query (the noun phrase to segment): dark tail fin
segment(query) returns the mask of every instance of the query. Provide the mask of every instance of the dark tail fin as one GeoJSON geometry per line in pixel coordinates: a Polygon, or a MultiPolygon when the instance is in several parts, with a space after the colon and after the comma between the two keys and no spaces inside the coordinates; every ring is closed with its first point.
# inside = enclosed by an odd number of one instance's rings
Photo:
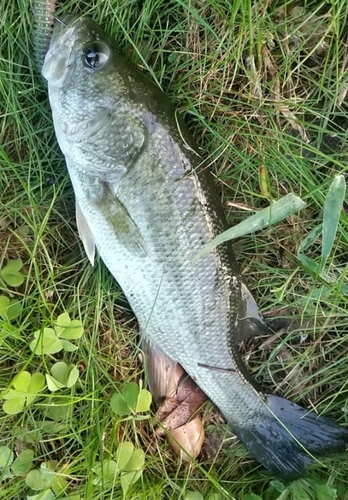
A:
{"type": "Polygon", "coordinates": [[[246,446],[252,455],[259,461],[274,475],[288,480],[297,478],[305,474],[305,468],[321,457],[340,452],[345,451],[348,445],[348,430],[323,417],[318,417],[314,412],[310,413],[303,408],[285,399],[272,395],[266,395],[265,412],[257,416],[251,427],[234,429],[239,438],[246,446]]]}

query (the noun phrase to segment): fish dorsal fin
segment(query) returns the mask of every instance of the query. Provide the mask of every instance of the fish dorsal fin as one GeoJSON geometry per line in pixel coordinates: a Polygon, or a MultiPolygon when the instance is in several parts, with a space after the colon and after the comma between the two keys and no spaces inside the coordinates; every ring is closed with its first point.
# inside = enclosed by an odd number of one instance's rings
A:
{"type": "Polygon", "coordinates": [[[151,394],[152,394],[155,404],[157,405],[164,399],[173,395],[178,385],[178,381],[184,372],[180,365],[168,357],[156,346],[146,339],[143,339],[141,347],[144,354],[144,361],[146,376],[151,394]],[[177,370],[179,370],[178,377],[175,376],[177,370]]]}
{"type": "Polygon", "coordinates": [[[239,306],[239,322],[238,333],[236,337],[236,343],[238,343],[249,338],[260,336],[269,335],[273,333],[263,318],[258,309],[257,303],[246,285],[242,281],[241,286],[241,298],[239,306]]]}
{"type": "Polygon", "coordinates": [[[95,256],[95,244],[94,239],[91,232],[86,220],[82,212],[79,204],[76,199],[76,218],[78,233],[82,242],[84,246],[85,251],[89,260],[93,267],[95,256]]]}

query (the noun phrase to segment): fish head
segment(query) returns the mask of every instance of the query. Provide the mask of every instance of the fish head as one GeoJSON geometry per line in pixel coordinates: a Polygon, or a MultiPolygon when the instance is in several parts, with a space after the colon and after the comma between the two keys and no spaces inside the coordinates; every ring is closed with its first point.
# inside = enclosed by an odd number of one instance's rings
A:
{"type": "MultiPolygon", "coordinates": [[[[69,165],[78,164],[80,168],[96,174],[104,181],[116,182],[125,172],[129,159],[135,155],[143,143],[142,130],[138,135],[134,132],[136,124],[131,123],[133,134],[126,134],[128,149],[124,146],[124,118],[119,111],[120,107],[129,101],[129,95],[132,90],[127,70],[127,64],[113,43],[98,25],[88,17],[69,16],[66,22],[56,22],[49,49],[45,58],[42,73],[48,84],[48,91],[57,140],[69,165]]],[[[98,193],[103,192],[96,188],[98,193]]]]}
{"type": "Polygon", "coordinates": [[[107,72],[113,58],[113,52],[110,41],[100,27],[89,18],[85,17],[69,16],[64,21],[56,21],[51,40],[50,47],[46,55],[42,70],[42,74],[50,86],[61,88],[65,88],[77,81],[83,81],[86,86],[94,78],[95,74],[100,71],[107,72]]]}

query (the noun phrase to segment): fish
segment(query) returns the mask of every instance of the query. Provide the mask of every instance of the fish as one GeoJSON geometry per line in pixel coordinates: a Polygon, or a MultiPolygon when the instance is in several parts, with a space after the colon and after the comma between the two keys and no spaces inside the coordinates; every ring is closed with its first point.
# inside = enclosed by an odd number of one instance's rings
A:
{"type": "Polygon", "coordinates": [[[245,339],[269,333],[269,329],[258,310],[257,305],[242,276],[233,253],[231,242],[224,243],[198,259],[197,255],[206,244],[227,228],[225,216],[207,164],[183,119],[160,88],[121,53],[113,42],[95,22],[88,17],[78,16],[70,19],[66,26],[56,25],[42,70],[47,86],[56,136],[65,159],[75,195],[77,227],[88,258],[94,264],[96,252],[121,287],[138,321],[141,339],[158,348],[174,363],[178,363],[214,404],[219,408],[230,427],[251,454],[274,476],[290,479],[304,475],[308,466],[323,456],[346,450],[348,442],[348,431],[342,426],[279,396],[268,393],[251,378],[241,358],[238,345],[245,339]]]}
{"type": "MultiPolygon", "coordinates": [[[[167,439],[175,453],[185,461],[190,462],[200,454],[204,441],[205,435],[201,418],[197,411],[205,396],[198,388],[190,378],[190,384],[182,384],[181,379],[184,378],[185,373],[181,366],[167,357],[157,348],[143,341],[143,349],[148,381],[154,401],[160,412],[162,408],[166,406],[174,398],[178,407],[172,408],[170,415],[155,414],[167,431],[167,439]],[[178,401],[178,393],[183,393],[183,386],[186,391],[190,391],[189,401],[186,405],[184,411],[178,401]],[[169,424],[168,417],[172,417],[169,424]]],[[[40,74],[45,56],[49,47],[54,25],[54,20],[64,25],[69,21],[70,13],[62,18],[55,18],[57,4],[56,0],[33,0],[32,8],[33,12],[33,50],[35,66],[40,74]]],[[[84,228],[79,227],[80,234],[84,235],[84,228]]],[[[89,243],[85,239],[85,244],[89,243]]]]}

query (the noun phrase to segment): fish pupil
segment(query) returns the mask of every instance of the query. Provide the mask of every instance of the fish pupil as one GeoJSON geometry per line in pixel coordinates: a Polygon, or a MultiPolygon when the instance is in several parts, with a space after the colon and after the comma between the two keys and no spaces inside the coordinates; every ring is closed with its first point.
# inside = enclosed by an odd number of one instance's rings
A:
{"type": "Polygon", "coordinates": [[[86,52],[86,62],[88,65],[89,66],[93,68],[97,68],[99,63],[100,57],[99,51],[94,48],[88,48],[86,52]]]}

